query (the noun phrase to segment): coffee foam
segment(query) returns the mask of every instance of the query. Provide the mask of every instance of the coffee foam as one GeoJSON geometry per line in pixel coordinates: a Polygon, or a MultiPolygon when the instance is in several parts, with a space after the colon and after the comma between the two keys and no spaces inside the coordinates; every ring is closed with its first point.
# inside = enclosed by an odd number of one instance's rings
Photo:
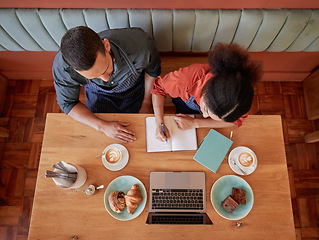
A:
{"type": "Polygon", "coordinates": [[[108,162],[113,164],[118,162],[122,157],[122,155],[121,151],[117,148],[111,148],[106,152],[105,157],[108,162]]]}
{"type": "Polygon", "coordinates": [[[238,157],[238,161],[241,165],[245,167],[249,167],[253,164],[254,160],[254,158],[252,154],[248,152],[244,152],[240,153],[238,157]]]}

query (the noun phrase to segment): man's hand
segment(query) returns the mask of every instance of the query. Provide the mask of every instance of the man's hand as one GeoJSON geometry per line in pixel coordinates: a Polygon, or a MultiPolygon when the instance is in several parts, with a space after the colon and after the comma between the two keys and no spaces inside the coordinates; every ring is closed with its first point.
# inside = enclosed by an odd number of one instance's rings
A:
{"type": "Polygon", "coordinates": [[[74,119],[91,127],[106,134],[108,137],[124,142],[124,143],[129,142],[135,141],[136,139],[135,133],[125,128],[131,124],[127,122],[106,121],[102,119],[99,118],[90,111],[85,105],[80,102],[67,114],[74,119]]]}
{"type": "Polygon", "coordinates": [[[100,131],[104,132],[107,136],[114,139],[119,140],[125,143],[135,141],[136,139],[135,133],[125,128],[131,124],[127,122],[119,122],[111,121],[109,122],[105,122],[101,128],[100,127],[100,131]]]}
{"type": "Polygon", "coordinates": [[[177,124],[178,128],[185,130],[194,128],[198,127],[196,125],[196,119],[184,114],[176,114],[176,116],[174,118],[177,124]]]}

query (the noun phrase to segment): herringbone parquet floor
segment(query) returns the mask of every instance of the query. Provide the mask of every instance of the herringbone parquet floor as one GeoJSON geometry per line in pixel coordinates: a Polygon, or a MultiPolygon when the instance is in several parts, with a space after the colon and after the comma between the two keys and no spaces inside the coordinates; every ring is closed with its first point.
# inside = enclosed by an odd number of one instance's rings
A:
{"type": "MultiPolygon", "coordinates": [[[[56,112],[60,111],[55,99],[55,91],[51,80],[28,80],[18,81],[10,80],[5,110],[0,119],[0,125],[9,128],[10,136],[6,139],[0,137],[0,239],[27,239],[33,200],[44,129],[46,113],[56,112]]],[[[304,135],[315,130],[319,130],[319,121],[307,121],[303,91],[302,82],[261,82],[255,90],[256,95],[250,114],[278,114],[282,116],[288,169],[290,178],[291,194],[297,240],[319,239],[319,144],[304,144],[304,135]]],[[[81,93],[81,99],[85,98],[81,93]]]]}

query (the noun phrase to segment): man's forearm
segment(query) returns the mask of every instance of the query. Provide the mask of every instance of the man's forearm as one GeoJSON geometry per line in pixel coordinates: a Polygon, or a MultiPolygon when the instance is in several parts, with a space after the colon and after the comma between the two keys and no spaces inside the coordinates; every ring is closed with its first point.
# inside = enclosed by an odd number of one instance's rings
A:
{"type": "Polygon", "coordinates": [[[102,125],[102,121],[104,121],[100,119],[89,110],[84,104],[80,102],[75,106],[72,109],[68,114],[71,117],[76,120],[93,128],[99,131],[100,131],[102,125]]]}

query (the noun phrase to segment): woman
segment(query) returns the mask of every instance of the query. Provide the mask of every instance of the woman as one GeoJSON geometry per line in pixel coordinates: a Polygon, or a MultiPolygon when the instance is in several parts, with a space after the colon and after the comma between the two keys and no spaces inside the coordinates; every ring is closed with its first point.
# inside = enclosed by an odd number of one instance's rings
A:
{"type": "Polygon", "coordinates": [[[257,62],[251,60],[247,51],[235,44],[223,44],[219,43],[214,47],[212,52],[208,56],[208,64],[194,64],[190,66],[168,74],[163,78],[160,77],[156,78],[151,91],[156,124],[156,138],[162,141],[166,141],[170,136],[169,132],[164,123],[164,101],[167,94],[171,96],[176,107],[177,113],[175,120],[179,128],[184,129],[208,127],[206,128],[221,128],[230,127],[236,125],[239,127],[250,109],[254,95],[253,85],[261,79],[262,71],[261,63],[257,62]],[[193,118],[184,114],[195,114],[197,113],[202,114],[204,118],[193,118]],[[165,130],[165,135],[162,129],[162,123],[165,130]]]}

